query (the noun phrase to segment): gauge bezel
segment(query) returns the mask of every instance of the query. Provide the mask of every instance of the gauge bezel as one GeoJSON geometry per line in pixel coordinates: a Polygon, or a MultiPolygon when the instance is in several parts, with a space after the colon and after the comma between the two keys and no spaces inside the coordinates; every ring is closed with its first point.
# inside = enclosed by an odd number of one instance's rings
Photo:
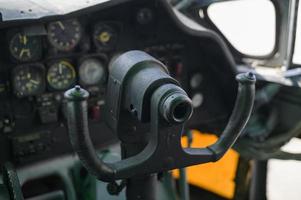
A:
{"type": "MultiPolygon", "coordinates": [[[[47,36],[49,44],[55,49],[62,52],[68,52],[72,51],[79,45],[81,40],[82,40],[83,34],[83,28],[81,23],[78,19],[74,18],[70,19],[65,19],[54,21],[51,22],[47,24],[47,36]],[[75,21],[77,24],[79,28],[79,38],[78,38],[73,46],[66,48],[65,46],[65,48],[59,45],[58,42],[55,41],[53,36],[51,36],[51,28],[50,28],[52,24],[59,22],[59,21],[62,22],[71,21],[71,22],[75,21]]],[[[71,38],[74,39],[74,37],[71,38]]]]}
{"type": "Polygon", "coordinates": [[[38,35],[31,35],[25,34],[28,37],[33,37],[38,40],[39,48],[38,46],[39,50],[38,49],[37,54],[33,54],[36,56],[33,56],[29,59],[21,59],[16,55],[13,53],[12,48],[12,43],[17,34],[24,34],[23,31],[20,29],[11,29],[13,30],[8,30],[6,33],[7,43],[7,47],[10,60],[16,63],[23,63],[36,62],[42,59],[43,53],[43,40],[42,35],[36,34],[38,35]]]}
{"type": "Polygon", "coordinates": [[[14,67],[12,71],[11,80],[13,88],[13,93],[18,97],[27,97],[39,95],[45,92],[46,86],[45,78],[46,72],[45,66],[41,63],[31,63],[27,64],[21,64],[14,67]],[[39,72],[41,77],[41,83],[38,90],[31,94],[23,94],[17,91],[14,79],[19,70],[24,67],[28,67],[35,68],[40,71],[39,72]]]}
{"type": "Polygon", "coordinates": [[[50,91],[63,91],[75,85],[77,81],[77,74],[75,66],[71,59],[58,59],[56,60],[54,60],[48,63],[47,66],[46,78],[47,86],[50,91]],[[74,75],[72,82],[68,87],[64,88],[57,88],[52,85],[49,79],[49,70],[56,64],[60,63],[61,62],[66,62],[68,67],[71,67],[73,75],[74,75]]]}
{"type": "Polygon", "coordinates": [[[91,55],[87,55],[80,58],[78,62],[78,68],[77,66],[78,76],[78,81],[80,85],[88,87],[91,86],[98,86],[100,87],[105,85],[107,81],[108,72],[107,61],[107,57],[103,54],[93,54],[91,55]],[[102,65],[103,63],[104,68],[104,72],[105,78],[103,78],[96,83],[94,84],[86,84],[86,83],[82,81],[80,73],[80,69],[84,61],[89,60],[89,59],[93,59],[98,60],[102,65]]]}
{"type": "Polygon", "coordinates": [[[116,49],[118,43],[120,32],[118,24],[113,22],[99,22],[95,24],[94,23],[92,34],[92,40],[94,45],[97,50],[102,51],[111,51],[116,49]],[[96,38],[96,32],[99,26],[105,26],[111,29],[116,34],[115,43],[114,41],[114,46],[110,47],[111,46],[106,46],[100,45],[100,43],[96,38]]]}

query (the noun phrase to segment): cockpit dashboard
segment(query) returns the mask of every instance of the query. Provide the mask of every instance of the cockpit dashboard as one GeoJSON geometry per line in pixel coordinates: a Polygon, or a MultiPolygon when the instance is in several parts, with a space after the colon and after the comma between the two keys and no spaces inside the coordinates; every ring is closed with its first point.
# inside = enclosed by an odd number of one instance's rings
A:
{"type": "Polygon", "coordinates": [[[227,121],[233,106],[236,94],[235,70],[233,66],[233,62],[225,52],[225,46],[217,35],[207,30],[198,31],[194,30],[181,21],[171,7],[164,1],[125,1],[119,4],[109,2],[107,6],[89,8],[63,15],[45,17],[38,19],[12,21],[3,23],[0,30],[0,156],[0,162],[11,161],[17,166],[21,166],[58,156],[72,153],[72,149],[68,139],[63,95],[66,90],[76,85],[80,85],[89,91],[90,95],[88,102],[89,108],[89,127],[94,145],[100,149],[110,144],[116,143],[116,137],[103,122],[103,111],[105,104],[106,85],[110,70],[110,63],[123,52],[130,50],[143,50],[163,62],[168,68],[171,75],[185,88],[192,100],[195,111],[187,127],[218,133],[222,130],[227,121]]]}

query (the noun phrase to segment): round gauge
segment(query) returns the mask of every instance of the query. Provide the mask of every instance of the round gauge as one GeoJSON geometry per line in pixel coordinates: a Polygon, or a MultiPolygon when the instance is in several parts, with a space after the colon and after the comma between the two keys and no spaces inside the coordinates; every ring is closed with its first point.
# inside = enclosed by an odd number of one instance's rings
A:
{"type": "Polygon", "coordinates": [[[143,25],[150,23],[153,19],[153,13],[151,9],[147,8],[142,8],[144,9],[139,10],[137,14],[136,18],[138,22],[139,23],[143,25]]]}
{"type": "Polygon", "coordinates": [[[95,85],[105,80],[106,76],[105,66],[102,63],[102,62],[97,59],[93,58],[87,58],[89,59],[85,59],[80,65],[79,70],[79,76],[80,82],[84,85],[95,85]]]}
{"type": "Polygon", "coordinates": [[[200,93],[195,93],[197,94],[193,95],[192,100],[192,104],[194,108],[196,108],[202,105],[204,100],[204,98],[202,94],[200,93]]]}
{"type": "Polygon", "coordinates": [[[116,46],[117,40],[117,33],[113,28],[106,24],[100,23],[94,27],[93,38],[94,43],[97,48],[101,50],[112,50],[116,46]]]}
{"type": "Polygon", "coordinates": [[[194,74],[190,80],[190,84],[191,88],[195,89],[196,88],[200,86],[203,79],[203,76],[199,73],[195,74],[194,74]]]}
{"type": "Polygon", "coordinates": [[[60,90],[64,90],[69,88],[74,85],[76,79],[76,75],[75,70],[72,64],[67,61],[63,60],[62,60],[52,64],[49,68],[47,74],[47,79],[49,86],[53,89],[60,90]]]}
{"type": "Polygon", "coordinates": [[[42,65],[36,64],[31,64],[29,65],[21,65],[16,67],[13,72],[13,84],[14,92],[19,96],[30,96],[38,94],[44,90],[44,68],[42,65]]]}
{"type": "Polygon", "coordinates": [[[28,36],[20,33],[16,33],[11,39],[9,43],[9,50],[12,57],[19,61],[25,62],[28,61],[36,61],[36,60],[40,59],[41,55],[42,49],[41,37],[37,36],[28,36]]]}
{"type": "Polygon", "coordinates": [[[77,20],[73,19],[69,19],[71,20],[59,21],[53,22],[48,25],[48,38],[50,43],[57,49],[61,51],[69,51],[73,49],[79,42],[81,38],[82,30],[80,23],[77,20]]]}

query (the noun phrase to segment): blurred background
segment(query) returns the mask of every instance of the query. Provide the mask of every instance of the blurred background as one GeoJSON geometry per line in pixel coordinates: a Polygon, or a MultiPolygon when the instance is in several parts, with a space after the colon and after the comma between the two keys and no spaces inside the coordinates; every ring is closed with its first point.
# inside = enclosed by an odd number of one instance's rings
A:
{"type": "MultiPolygon", "coordinates": [[[[274,50],[277,44],[277,36],[285,30],[280,30],[277,26],[277,8],[274,1],[266,0],[238,0],[236,1],[226,1],[216,2],[203,9],[199,9],[199,17],[208,20],[208,17],[224,37],[231,46],[244,56],[251,58],[264,58],[274,54],[274,50]]],[[[268,161],[267,170],[267,198],[270,200],[281,200],[286,199],[293,200],[297,200],[301,198],[301,191],[299,188],[301,184],[301,161],[272,159],[268,161]]],[[[292,66],[291,65],[301,65],[301,10],[299,4],[298,8],[289,8],[292,10],[299,11],[295,20],[296,26],[296,33],[289,29],[291,32],[287,33],[293,35],[291,39],[287,38],[287,40],[295,40],[292,50],[292,64],[288,61],[278,64],[272,64],[267,62],[263,64],[259,62],[254,64],[254,59],[252,65],[259,66],[263,66],[276,69],[280,71],[268,71],[267,74],[280,74],[292,66]]],[[[283,151],[294,153],[301,153],[301,140],[297,138],[292,138],[286,145],[282,147],[283,151]]],[[[189,3],[189,1],[183,1],[175,6],[178,10],[183,10],[189,3]]],[[[295,1],[289,1],[293,4],[290,4],[291,7],[298,5],[295,1]]],[[[274,58],[280,56],[275,53],[274,58]]],[[[201,1],[194,1],[201,4],[201,1]]]]}

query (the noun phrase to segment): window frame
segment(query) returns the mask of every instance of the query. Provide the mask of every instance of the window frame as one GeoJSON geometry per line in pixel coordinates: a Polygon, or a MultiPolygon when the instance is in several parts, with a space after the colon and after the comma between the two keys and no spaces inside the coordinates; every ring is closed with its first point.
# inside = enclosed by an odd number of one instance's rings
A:
{"type": "Polygon", "coordinates": [[[292,64],[292,57],[294,48],[295,34],[296,28],[294,25],[296,22],[296,10],[298,7],[298,0],[270,0],[273,4],[275,8],[276,18],[276,23],[275,32],[276,30],[274,49],[270,54],[262,56],[256,56],[245,54],[237,50],[228,40],[216,26],[212,21],[208,15],[207,8],[213,3],[228,1],[234,1],[232,0],[208,0],[203,3],[199,2],[190,12],[191,15],[195,21],[217,32],[224,40],[227,44],[235,59],[239,64],[246,64],[251,66],[255,66],[257,65],[265,67],[288,69],[292,64]],[[202,9],[204,14],[204,18],[199,17],[199,10],[202,9]]]}

